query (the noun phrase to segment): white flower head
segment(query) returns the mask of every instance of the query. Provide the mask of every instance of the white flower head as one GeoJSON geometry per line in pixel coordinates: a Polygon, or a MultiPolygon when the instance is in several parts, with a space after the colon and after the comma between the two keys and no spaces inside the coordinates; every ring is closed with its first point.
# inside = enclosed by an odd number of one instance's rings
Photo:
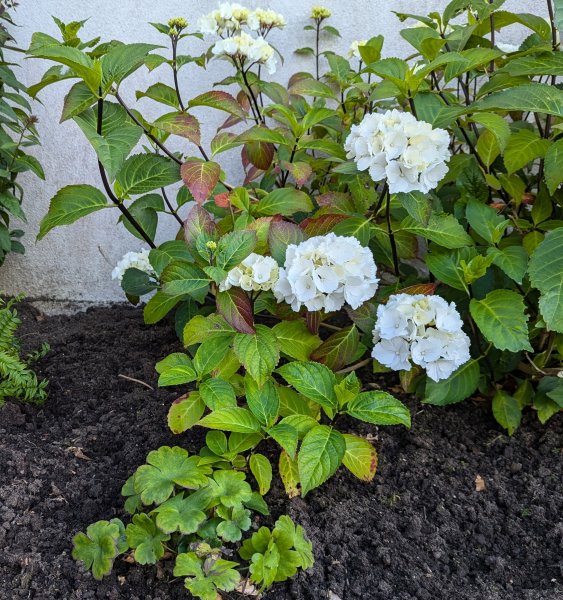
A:
{"type": "Polygon", "coordinates": [[[361,46],[365,46],[367,44],[367,40],[356,40],[351,43],[351,44],[349,48],[348,55],[349,58],[356,58],[361,61],[361,56],[359,51],[359,47],[361,46]]]}
{"type": "Polygon", "coordinates": [[[324,310],[328,312],[339,310],[346,303],[355,309],[374,296],[378,286],[377,270],[371,251],[367,248],[362,246],[356,238],[331,234],[313,237],[297,245],[291,244],[287,248],[284,268],[280,269],[280,278],[272,290],[278,302],[284,301],[291,305],[293,311],[299,311],[303,305],[310,311],[324,310]]]}
{"type": "Polygon", "coordinates": [[[155,276],[156,274],[149,260],[149,250],[143,249],[138,252],[131,251],[125,254],[112,271],[112,279],[117,280],[121,283],[126,270],[131,268],[135,268],[144,272],[151,276],[155,276]]]}
{"type": "Polygon", "coordinates": [[[378,306],[376,324],[373,334],[374,347],[371,355],[382,364],[394,370],[410,370],[413,363],[425,369],[429,377],[435,381],[447,378],[459,367],[470,359],[469,349],[470,345],[469,339],[462,329],[463,323],[454,303],[449,303],[437,295],[418,295],[399,294],[390,296],[387,304],[378,306]]]}
{"type": "Polygon", "coordinates": [[[447,162],[450,158],[449,145],[450,141],[448,131],[441,129],[433,129],[431,125],[423,121],[419,121],[411,114],[394,110],[366,115],[358,125],[353,125],[345,143],[347,158],[354,159],[359,170],[367,170],[374,181],[386,179],[391,193],[418,191],[426,193],[435,188],[447,173],[447,162]]]}
{"type": "Polygon", "coordinates": [[[257,8],[249,14],[247,21],[248,26],[250,30],[257,31],[264,35],[274,28],[282,28],[286,25],[286,21],[283,15],[271,9],[266,10],[261,8],[257,8]]]}
{"type": "Polygon", "coordinates": [[[226,56],[237,59],[244,63],[249,62],[263,64],[271,75],[275,72],[277,64],[277,58],[273,47],[262,37],[255,38],[242,31],[239,35],[225,38],[218,41],[213,47],[212,52],[215,56],[226,56]]]}
{"type": "Polygon", "coordinates": [[[279,268],[277,263],[271,256],[262,256],[256,253],[252,253],[244,259],[240,265],[234,268],[229,271],[226,278],[219,286],[219,291],[225,291],[234,286],[239,287],[246,291],[264,291],[271,290],[278,279],[279,273],[279,268]]]}
{"type": "Polygon", "coordinates": [[[203,34],[232,35],[240,30],[242,25],[246,24],[250,15],[250,10],[236,3],[221,3],[219,8],[199,18],[197,24],[198,31],[203,34]]]}

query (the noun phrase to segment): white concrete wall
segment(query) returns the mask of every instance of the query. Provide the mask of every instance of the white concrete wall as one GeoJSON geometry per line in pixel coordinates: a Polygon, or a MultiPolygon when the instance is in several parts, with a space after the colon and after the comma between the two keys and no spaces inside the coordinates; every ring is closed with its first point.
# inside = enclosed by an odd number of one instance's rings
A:
{"type": "MultiPolygon", "coordinates": [[[[59,188],[70,184],[87,183],[101,187],[93,151],[74,122],[59,123],[63,99],[70,84],[63,82],[43,90],[34,109],[38,117],[42,146],[32,150],[44,167],[46,179],[45,183],[30,175],[22,176],[20,181],[26,190],[25,209],[28,216],[24,241],[27,249],[26,256],[11,255],[0,270],[0,292],[11,294],[25,292],[29,297],[86,302],[120,301],[124,298],[119,287],[110,277],[112,267],[126,251],[141,248],[141,243],[122,228],[116,226],[117,210],[109,209],[90,216],[73,225],[55,229],[41,242],[35,243],[39,221],[47,210],[49,201],[59,188]]],[[[118,39],[124,42],[164,43],[166,39],[150,26],[148,22],[165,22],[172,16],[184,16],[194,24],[198,16],[216,7],[216,0],[21,0],[14,17],[20,27],[15,33],[20,47],[27,47],[34,31],[42,31],[58,37],[58,29],[50,17],[54,15],[65,21],[89,19],[82,35],[85,40],[101,35],[104,40],[118,39]]],[[[285,30],[272,32],[270,40],[286,57],[285,65],[276,72],[276,80],[284,84],[292,72],[299,69],[312,70],[311,58],[292,57],[292,49],[311,43],[311,32],[303,32],[312,5],[322,3],[333,11],[331,23],[340,29],[343,38],[327,40],[328,47],[345,50],[353,39],[369,38],[380,33],[385,36],[384,54],[391,56],[406,56],[409,48],[399,35],[401,25],[391,10],[422,14],[443,8],[447,0],[291,0],[267,1],[249,0],[247,6],[269,6],[283,13],[289,23],[285,30]]],[[[192,97],[210,88],[212,83],[221,79],[228,72],[226,63],[214,62],[207,71],[188,66],[181,71],[181,86],[186,97],[192,97]]],[[[170,76],[170,70],[163,67],[152,74],[143,69],[123,86],[122,94],[130,104],[134,104],[134,89],[144,89],[157,80],[170,76]]],[[[27,84],[37,83],[48,64],[38,60],[22,60],[18,54],[13,59],[21,62],[20,77],[27,84]]],[[[540,0],[508,0],[506,9],[545,15],[545,3],[540,0]]],[[[201,111],[205,144],[209,142],[219,121],[208,118],[212,111],[201,111]]],[[[236,151],[221,156],[231,180],[236,181],[238,156],[236,151]]],[[[167,110],[144,98],[138,105],[149,115],[155,117],[167,110]]],[[[206,47],[205,43],[193,38],[182,52],[197,54],[206,47]]],[[[175,221],[170,218],[161,232],[162,241],[175,234],[175,221]]],[[[516,42],[523,33],[513,29],[502,35],[503,41],[516,42]]]]}

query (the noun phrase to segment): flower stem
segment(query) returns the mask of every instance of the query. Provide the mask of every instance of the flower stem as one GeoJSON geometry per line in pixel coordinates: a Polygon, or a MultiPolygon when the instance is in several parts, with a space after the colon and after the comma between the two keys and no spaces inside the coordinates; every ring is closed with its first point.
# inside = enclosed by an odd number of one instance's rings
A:
{"type": "Polygon", "coordinates": [[[395,275],[399,278],[399,263],[398,254],[395,237],[392,228],[390,211],[391,199],[391,195],[387,189],[386,200],[386,219],[392,254],[395,275]]]}
{"type": "Polygon", "coordinates": [[[319,331],[320,323],[320,311],[307,311],[306,316],[306,321],[307,327],[313,335],[317,335],[319,331]]]}

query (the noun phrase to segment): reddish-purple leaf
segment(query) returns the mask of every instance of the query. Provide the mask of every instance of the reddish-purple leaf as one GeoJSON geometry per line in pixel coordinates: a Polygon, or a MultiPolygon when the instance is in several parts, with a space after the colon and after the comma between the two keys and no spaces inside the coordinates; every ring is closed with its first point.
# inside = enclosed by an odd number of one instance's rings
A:
{"type": "Polygon", "coordinates": [[[237,100],[230,94],[223,91],[215,90],[204,93],[189,101],[189,107],[202,106],[206,106],[227,112],[242,119],[246,119],[248,114],[237,100]]]}
{"type": "Polygon", "coordinates": [[[241,333],[254,334],[255,332],[252,307],[249,297],[241,288],[235,287],[223,292],[218,292],[216,298],[217,310],[225,319],[228,323],[241,333]]]}
{"type": "Polygon", "coordinates": [[[198,146],[201,144],[200,122],[193,116],[185,113],[179,113],[177,112],[164,115],[155,121],[154,126],[163,131],[186,138],[198,146]]]}
{"type": "Polygon", "coordinates": [[[274,157],[275,147],[272,143],[268,142],[253,141],[245,143],[246,155],[250,163],[260,170],[267,170],[271,165],[274,157]]]}
{"type": "Polygon", "coordinates": [[[188,187],[194,198],[199,204],[203,204],[209,197],[220,179],[221,168],[216,162],[209,161],[188,160],[181,167],[181,175],[185,185],[188,187]]]}
{"type": "Polygon", "coordinates": [[[296,162],[290,163],[284,160],[282,163],[283,168],[289,171],[289,172],[293,177],[298,187],[305,185],[312,175],[313,171],[311,165],[305,162],[296,162]]]}
{"type": "Polygon", "coordinates": [[[284,221],[273,221],[270,226],[268,236],[268,241],[271,255],[280,265],[284,265],[286,251],[289,244],[298,244],[305,239],[305,234],[297,225],[284,221]]]}
{"type": "Polygon", "coordinates": [[[210,235],[215,231],[215,226],[208,212],[196,203],[189,212],[184,223],[184,238],[189,247],[194,247],[198,236],[205,232],[210,235]]]}
{"type": "Polygon", "coordinates": [[[230,204],[230,193],[228,192],[222,192],[224,193],[216,194],[214,197],[215,204],[219,207],[224,208],[228,208],[230,204]]]}
{"type": "Polygon", "coordinates": [[[247,172],[244,180],[243,185],[247,185],[249,184],[256,179],[261,175],[263,171],[253,166],[247,172]]]}
{"type": "Polygon", "coordinates": [[[350,217],[342,214],[328,214],[315,218],[308,218],[300,223],[300,227],[304,230],[308,237],[324,235],[332,231],[335,225],[340,222],[350,217]]]}
{"type": "Polygon", "coordinates": [[[316,200],[319,206],[324,207],[330,207],[336,209],[341,212],[350,213],[355,213],[355,208],[349,195],[341,192],[327,192],[316,197],[316,200]]]}

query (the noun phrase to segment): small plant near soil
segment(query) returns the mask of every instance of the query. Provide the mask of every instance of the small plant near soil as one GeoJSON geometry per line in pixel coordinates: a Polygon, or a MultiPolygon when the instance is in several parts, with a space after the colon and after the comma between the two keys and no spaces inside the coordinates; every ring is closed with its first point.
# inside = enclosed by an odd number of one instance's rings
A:
{"type": "MultiPolygon", "coordinates": [[[[154,564],[162,559],[175,556],[174,575],[184,578],[185,586],[193,596],[207,600],[216,600],[218,593],[244,589],[250,582],[261,591],[278,581],[283,581],[295,575],[299,569],[307,569],[313,565],[312,545],[306,538],[302,527],[296,526],[288,516],[281,516],[271,530],[264,526],[250,535],[254,512],[268,516],[268,508],[259,492],[253,492],[244,472],[233,467],[229,461],[211,451],[190,456],[184,448],[164,446],[148,454],[147,460],[124,485],[122,493],[126,498],[125,509],[131,516],[131,521],[126,527],[120,519],[96,522],[74,537],[73,557],[83,562],[98,580],[110,572],[116,557],[129,553],[137,564],[154,564]],[[241,570],[249,572],[241,576],[241,570]]],[[[222,432],[214,432],[208,436],[208,445],[227,456],[227,440],[222,432]]],[[[241,460],[238,465],[243,468],[247,461],[241,460]]]]}
{"type": "Polygon", "coordinates": [[[14,2],[4,0],[0,2],[0,100],[2,117],[0,123],[0,267],[9,252],[24,253],[25,249],[20,240],[24,233],[21,229],[12,229],[10,223],[13,218],[26,222],[25,214],[22,207],[23,197],[23,189],[16,179],[21,172],[30,171],[44,180],[44,173],[37,159],[25,153],[25,148],[39,144],[36,128],[37,118],[31,114],[31,107],[26,98],[26,88],[18,79],[12,68],[14,64],[7,61],[4,56],[6,49],[23,52],[11,45],[15,41],[6,27],[15,25],[8,11],[18,5],[14,2]]]}
{"type": "Polygon", "coordinates": [[[20,343],[16,335],[17,329],[21,323],[13,306],[23,298],[21,296],[7,301],[0,299],[0,408],[4,405],[5,401],[10,398],[32,403],[40,404],[44,402],[47,397],[47,380],[39,381],[36,374],[30,367],[33,363],[46,355],[49,350],[48,344],[44,343],[41,349],[22,358],[20,343]]]}
{"type": "MultiPolygon", "coordinates": [[[[377,451],[368,439],[358,436],[350,417],[370,424],[410,426],[410,412],[399,399],[361,379],[362,367],[380,373],[398,370],[402,387],[432,405],[452,404],[479,393],[490,398],[495,419],[511,434],[518,428],[523,410],[531,406],[543,424],[563,407],[563,225],[562,164],[563,93],[556,84],[563,67],[551,0],[546,1],[551,20],[502,10],[503,0],[453,0],[443,12],[422,16],[398,13],[399,20],[415,23],[400,33],[414,48],[410,59],[382,58],[383,36],[352,42],[348,58],[322,49],[324,38],[339,35],[326,8],[314,7],[306,31],[314,32],[314,45],[297,50],[311,57],[312,71],[291,74],[285,87],[268,79],[281,65],[280,55],[270,41],[286,20],[276,12],[225,4],[199,19],[195,30],[183,17],[155,25],[168,47],[79,39],[82,22],[60,23],[62,41],[42,33],[34,34],[28,55],[55,63],[31,92],[70,78],[76,79],[65,98],[62,120],[73,119],[93,146],[104,190],[81,184],[65,187],[53,198],[38,237],[100,209],[117,210],[119,222],[148,248],[127,254],[112,273],[133,303],[146,296],[145,321],[154,324],[173,311],[184,349],[157,363],[160,386],[183,386],[184,393],[171,406],[167,421],[175,434],[197,426],[210,429],[206,446],[192,463],[251,472],[262,495],[268,492],[275,468],[261,449],[266,439],[280,447],[275,461],[288,496],[307,495],[343,466],[362,480],[372,481],[377,467],[377,451]],[[180,81],[185,72],[212,67],[216,59],[228,62],[232,73],[211,90],[189,98],[180,81]],[[164,77],[136,95],[136,108],[121,93],[122,82],[143,67],[164,77]],[[207,148],[202,141],[199,113],[206,108],[228,114],[207,148]],[[240,152],[242,173],[237,184],[229,183],[218,161],[225,152],[240,152]],[[498,38],[515,23],[528,32],[518,47],[510,48],[498,38]],[[160,221],[176,220],[177,236],[159,245],[154,240],[160,221]],[[150,120],[141,111],[148,100],[167,108],[160,117],[150,120]],[[146,145],[130,157],[141,138],[146,145]]],[[[242,546],[242,556],[264,555],[250,571],[254,582],[262,586],[278,576],[264,571],[280,552],[275,529],[242,546]]],[[[207,570],[194,549],[177,570],[197,588],[207,570]]],[[[242,514],[214,508],[213,518],[223,519],[232,538],[245,521],[242,514]]],[[[219,579],[200,584],[209,592],[219,579]]],[[[129,486],[137,495],[142,477],[129,486]]]]}

